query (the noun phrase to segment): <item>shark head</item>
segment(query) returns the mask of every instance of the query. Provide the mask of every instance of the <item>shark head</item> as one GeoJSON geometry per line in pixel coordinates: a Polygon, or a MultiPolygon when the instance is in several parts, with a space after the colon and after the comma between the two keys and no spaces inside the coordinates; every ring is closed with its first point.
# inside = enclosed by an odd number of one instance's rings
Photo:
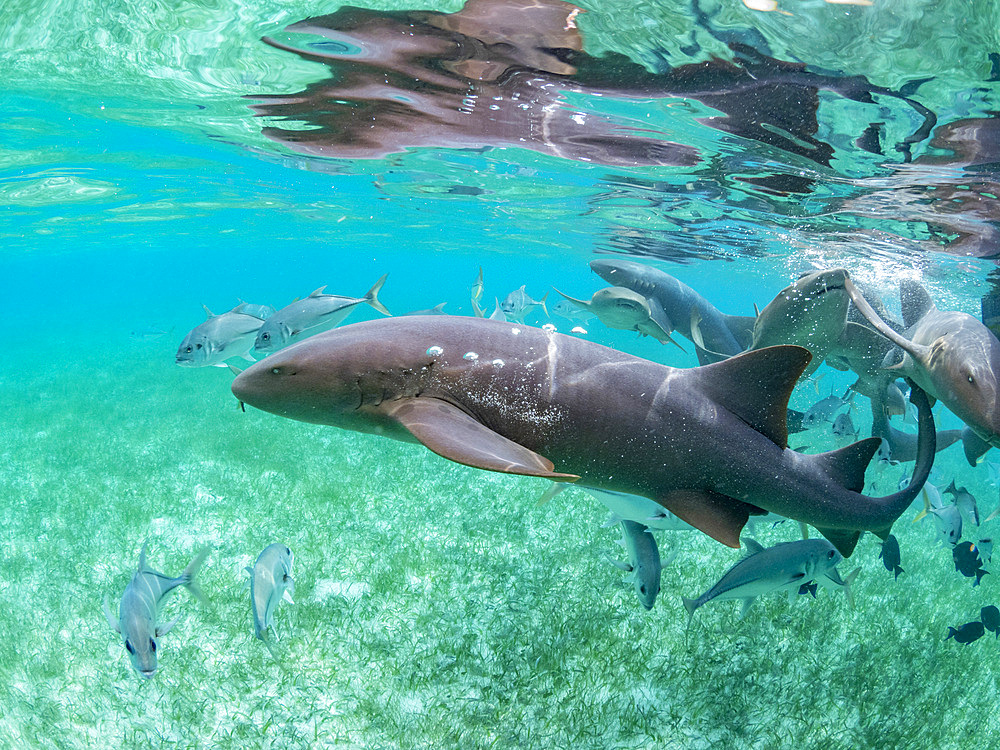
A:
{"type": "Polygon", "coordinates": [[[384,418],[381,404],[418,393],[424,376],[428,375],[437,353],[434,347],[427,347],[409,339],[386,341],[371,337],[362,323],[317,335],[270,355],[242,372],[234,380],[231,387],[233,394],[242,402],[264,411],[295,420],[406,439],[394,422],[384,418]]]}
{"type": "Polygon", "coordinates": [[[977,327],[967,331],[960,327],[955,334],[938,337],[925,351],[917,352],[928,384],[971,429],[978,437],[994,446],[1000,445],[1000,342],[984,327],[977,327]]]}

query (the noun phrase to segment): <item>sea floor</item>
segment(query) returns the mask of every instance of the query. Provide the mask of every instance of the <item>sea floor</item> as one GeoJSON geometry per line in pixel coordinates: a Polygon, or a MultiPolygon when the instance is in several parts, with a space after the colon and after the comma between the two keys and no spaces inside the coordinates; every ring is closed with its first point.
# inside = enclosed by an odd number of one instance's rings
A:
{"type": "MultiPolygon", "coordinates": [[[[977,618],[980,606],[1000,601],[993,574],[977,588],[955,572],[950,551],[937,542],[931,520],[911,524],[916,508],[897,523],[905,573],[895,581],[878,560],[879,540],[867,534],[841,574],[860,566],[852,610],[842,594],[761,598],[741,620],[738,602],[710,603],[688,623],[680,595],[698,596],[741,555],[696,532],[658,532],[662,555],[680,552],[663,574],[661,597],[648,613],[608,559],[623,555],[604,508],[575,488],[538,507],[548,483],[458,467],[418,447],[239,410],[228,389],[231,375],[223,369],[184,370],[171,363],[175,340],[128,340],[107,350],[84,341],[52,354],[28,349],[0,378],[5,401],[0,487],[2,575],[0,593],[0,735],[10,747],[415,748],[956,748],[993,746],[998,741],[996,641],[991,634],[967,647],[944,639],[948,628],[977,618]],[[161,641],[158,674],[146,681],[133,671],[121,641],[100,610],[106,594],[114,610],[147,540],[151,566],[174,576],[206,544],[212,550],[198,577],[207,606],[180,590],[170,598],[162,617],[180,621],[161,641]],[[282,604],[275,617],[280,638],[269,648],[253,637],[244,567],[274,540],[286,543],[295,553],[295,605],[282,604]]],[[[968,468],[954,447],[941,454],[939,476],[960,470],[974,492],[986,493],[985,467],[968,468]]],[[[753,530],[764,545],[797,538],[797,524],[753,530]]]]}

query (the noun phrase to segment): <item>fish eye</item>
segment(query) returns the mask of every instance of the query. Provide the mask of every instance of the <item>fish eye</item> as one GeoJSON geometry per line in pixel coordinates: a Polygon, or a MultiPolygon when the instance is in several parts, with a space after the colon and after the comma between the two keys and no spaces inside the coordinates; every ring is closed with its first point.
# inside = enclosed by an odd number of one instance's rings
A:
{"type": "Polygon", "coordinates": [[[646,594],[646,587],[647,586],[643,585],[641,586],[640,587],[640,593],[644,595],[646,594]]]}
{"type": "Polygon", "coordinates": [[[156,651],[156,643],[151,637],[150,642],[150,648],[153,653],[157,652],[156,651]]]}
{"type": "Polygon", "coordinates": [[[262,341],[266,341],[270,340],[270,334],[266,332],[265,332],[261,334],[261,339],[262,341]]]}
{"type": "Polygon", "coordinates": [[[828,553],[828,559],[833,559],[835,556],[835,550],[830,550],[828,553]]]}
{"type": "Polygon", "coordinates": [[[191,353],[193,351],[193,347],[189,345],[185,348],[185,352],[187,353],[191,353]]]}
{"type": "Polygon", "coordinates": [[[135,655],[135,650],[130,641],[126,639],[125,644],[126,650],[131,654],[135,655]]]}
{"type": "Polygon", "coordinates": [[[291,550],[286,545],[285,549],[286,553],[290,555],[291,554],[291,550]]]}

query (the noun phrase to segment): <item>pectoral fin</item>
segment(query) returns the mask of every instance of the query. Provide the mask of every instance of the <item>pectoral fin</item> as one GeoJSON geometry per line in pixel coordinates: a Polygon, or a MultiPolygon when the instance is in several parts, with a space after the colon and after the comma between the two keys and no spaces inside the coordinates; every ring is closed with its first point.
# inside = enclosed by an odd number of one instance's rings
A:
{"type": "Polygon", "coordinates": [[[683,520],[720,542],[734,548],[740,548],[740,534],[750,514],[753,507],[738,500],[706,490],[692,490],[672,491],[658,501],[683,520]]]}
{"type": "Polygon", "coordinates": [[[121,632],[118,621],[113,617],[107,595],[105,595],[103,602],[103,611],[109,624],[115,631],[119,633],[121,632]]]}
{"type": "Polygon", "coordinates": [[[423,445],[440,456],[464,465],[498,472],[541,477],[556,481],[576,481],[578,475],[555,472],[551,461],[490,429],[451,403],[435,398],[415,397],[392,402],[385,413],[403,426],[423,445]]]}
{"type": "Polygon", "coordinates": [[[157,638],[161,637],[166,634],[176,625],[179,620],[179,615],[166,624],[157,626],[155,630],[155,635],[157,638]]]}

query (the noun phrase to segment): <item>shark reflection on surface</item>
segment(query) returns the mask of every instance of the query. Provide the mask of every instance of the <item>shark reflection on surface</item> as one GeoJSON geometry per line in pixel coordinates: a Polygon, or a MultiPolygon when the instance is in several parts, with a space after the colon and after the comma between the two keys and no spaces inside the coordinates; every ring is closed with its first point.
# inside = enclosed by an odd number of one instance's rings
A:
{"type": "Polygon", "coordinates": [[[611,166],[694,166],[706,160],[696,147],[671,141],[662,103],[656,106],[663,130],[593,111],[600,101],[674,99],[689,116],[696,111],[702,124],[829,166],[835,149],[816,137],[820,90],[831,91],[847,99],[875,105],[874,94],[891,96],[906,103],[925,119],[921,127],[896,147],[908,160],[910,143],[926,138],[935,121],[934,114],[903,94],[872,85],[862,76],[838,76],[809,71],[804,64],[776,60],[739,41],[730,43],[733,60],[714,59],[672,67],[653,49],[650,53],[655,72],[621,54],[587,55],[576,20],[582,9],[561,0],[468,0],[462,10],[452,14],[429,11],[378,11],[346,6],[333,13],[292,24],[287,31],[323,38],[302,48],[268,37],[266,43],[331,68],[331,77],[290,95],[253,96],[258,115],[296,123],[295,128],[267,127],[264,135],[304,154],[341,158],[378,158],[420,147],[480,148],[515,146],[569,159],[611,166]]]}

